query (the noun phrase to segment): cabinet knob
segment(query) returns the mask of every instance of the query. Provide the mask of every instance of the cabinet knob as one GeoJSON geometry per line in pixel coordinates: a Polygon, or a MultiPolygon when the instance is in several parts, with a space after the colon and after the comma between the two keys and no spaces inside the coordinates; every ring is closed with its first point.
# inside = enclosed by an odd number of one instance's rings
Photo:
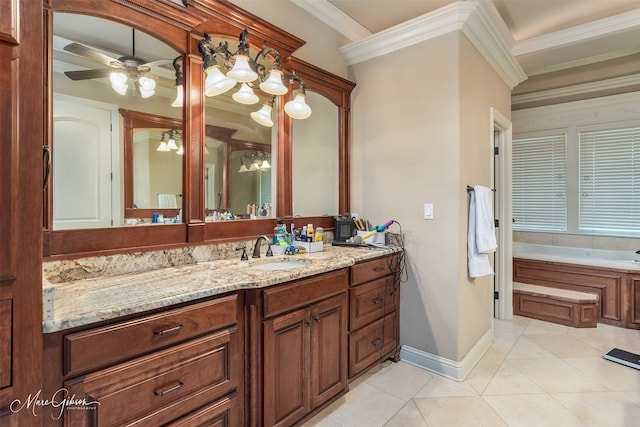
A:
{"type": "Polygon", "coordinates": [[[165,389],[159,390],[155,390],[153,391],[154,395],[160,397],[177,390],[183,387],[184,385],[183,381],[178,381],[177,384],[176,384],[165,389]]]}
{"type": "Polygon", "coordinates": [[[375,339],[372,343],[374,347],[378,347],[382,345],[384,342],[385,341],[381,338],[375,339]]]}
{"type": "Polygon", "coordinates": [[[154,335],[160,335],[158,336],[164,335],[169,333],[178,331],[183,328],[183,325],[181,324],[177,325],[177,326],[163,330],[155,331],[153,331],[154,335]]]}
{"type": "Polygon", "coordinates": [[[314,319],[316,323],[319,323],[320,322],[320,318],[317,316],[315,316],[314,319]]]}
{"type": "Polygon", "coordinates": [[[381,298],[377,298],[373,300],[373,304],[376,305],[377,305],[383,302],[383,300],[381,298]]]}
{"type": "Polygon", "coordinates": [[[311,326],[312,325],[312,321],[310,320],[308,320],[305,322],[307,326],[311,326]]]}

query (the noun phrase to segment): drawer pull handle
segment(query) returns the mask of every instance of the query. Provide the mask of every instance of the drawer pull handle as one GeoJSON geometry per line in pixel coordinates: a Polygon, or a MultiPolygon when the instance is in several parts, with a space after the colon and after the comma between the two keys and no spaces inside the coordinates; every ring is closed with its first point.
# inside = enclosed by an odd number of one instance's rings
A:
{"type": "Polygon", "coordinates": [[[373,304],[376,305],[380,304],[380,302],[381,304],[383,300],[381,298],[377,298],[373,300],[373,304]]]}
{"type": "Polygon", "coordinates": [[[385,341],[381,338],[379,338],[375,340],[371,343],[376,347],[377,347],[381,346],[384,342],[385,341]]]}
{"type": "Polygon", "coordinates": [[[373,268],[373,271],[377,273],[380,272],[384,271],[385,269],[384,267],[378,266],[373,268]]]}
{"type": "Polygon", "coordinates": [[[158,336],[164,335],[169,333],[178,331],[183,328],[183,325],[181,324],[177,325],[177,326],[170,328],[164,330],[154,331],[154,335],[160,335],[158,336]]]}
{"type": "Polygon", "coordinates": [[[154,390],[154,392],[153,392],[155,396],[163,396],[169,393],[177,390],[183,387],[184,383],[182,381],[178,381],[176,385],[170,387],[163,390],[154,390]]]}

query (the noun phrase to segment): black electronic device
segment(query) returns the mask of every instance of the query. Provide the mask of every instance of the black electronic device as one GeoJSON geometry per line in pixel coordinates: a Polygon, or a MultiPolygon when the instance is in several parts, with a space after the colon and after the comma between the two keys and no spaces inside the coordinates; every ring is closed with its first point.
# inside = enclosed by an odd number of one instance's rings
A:
{"type": "Polygon", "coordinates": [[[334,241],[341,242],[345,242],[353,237],[356,233],[356,229],[355,224],[353,220],[350,216],[344,215],[334,216],[334,241]]]}

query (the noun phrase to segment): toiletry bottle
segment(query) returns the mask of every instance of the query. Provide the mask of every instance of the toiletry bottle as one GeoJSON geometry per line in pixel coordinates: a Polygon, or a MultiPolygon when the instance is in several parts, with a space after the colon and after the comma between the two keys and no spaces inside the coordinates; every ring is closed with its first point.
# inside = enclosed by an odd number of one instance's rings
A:
{"type": "Polygon", "coordinates": [[[306,242],[307,240],[307,226],[303,226],[300,236],[300,241],[306,242]]]}
{"type": "Polygon", "coordinates": [[[321,227],[317,227],[315,233],[314,238],[314,242],[322,242],[323,240],[323,228],[321,227]]]}
{"type": "Polygon", "coordinates": [[[314,240],[314,231],[313,224],[308,224],[306,230],[307,242],[313,242],[314,240]]]}
{"type": "Polygon", "coordinates": [[[282,219],[278,218],[274,230],[273,244],[275,245],[279,245],[284,233],[284,229],[285,225],[283,223],[282,219]]]}

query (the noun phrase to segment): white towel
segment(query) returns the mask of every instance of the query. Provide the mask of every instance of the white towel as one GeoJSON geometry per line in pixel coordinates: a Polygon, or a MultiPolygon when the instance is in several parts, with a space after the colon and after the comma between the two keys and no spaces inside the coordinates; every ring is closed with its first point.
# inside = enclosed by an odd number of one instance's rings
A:
{"type": "MultiPolygon", "coordinates": [[[[478,251],[477,234],[478,228],[486,227],[486,216],[485,214],[487,207],[485,206],[488,201],[491,222],[493,222],[491,204],[490,191],[487,187],[474,186],[474,191],[471,192],[470,199],[469,213],[468,234],[468,267],[470,277],[479,277],[494,274],[494,273],[489,261],[488,252],[484,253],[478,251]],[[477,201],[484,206],[479,210],[477,205],[477,201]],[[483,218],[476,218],[480,212],[483,218]],[[485,188],[489,194],[485,195],[485,188]],[[485,199],[479,202],[478,198],[485,199]]],[[[492,247],[494,251],[496,246],[492,247]]],[[[493,232],[495,242],[495,231],[494,234],[493,232]]]]}
{"type": "Polygon", "coordinates": [[[165,194],[159,193],[157,197],[158,199],[158,208],[177,208],[177,204],[176,195],[174,194],[165,194]]]}
{"type": "Polygon", "coordinates": [[[490,253],[494,252],[497,246],[496,240],[494,215],[492,201],[492,192],[489,188],[481,186],[474,186],[475,203],[476,225],[475,235],[478,253],[490,253]]]}

